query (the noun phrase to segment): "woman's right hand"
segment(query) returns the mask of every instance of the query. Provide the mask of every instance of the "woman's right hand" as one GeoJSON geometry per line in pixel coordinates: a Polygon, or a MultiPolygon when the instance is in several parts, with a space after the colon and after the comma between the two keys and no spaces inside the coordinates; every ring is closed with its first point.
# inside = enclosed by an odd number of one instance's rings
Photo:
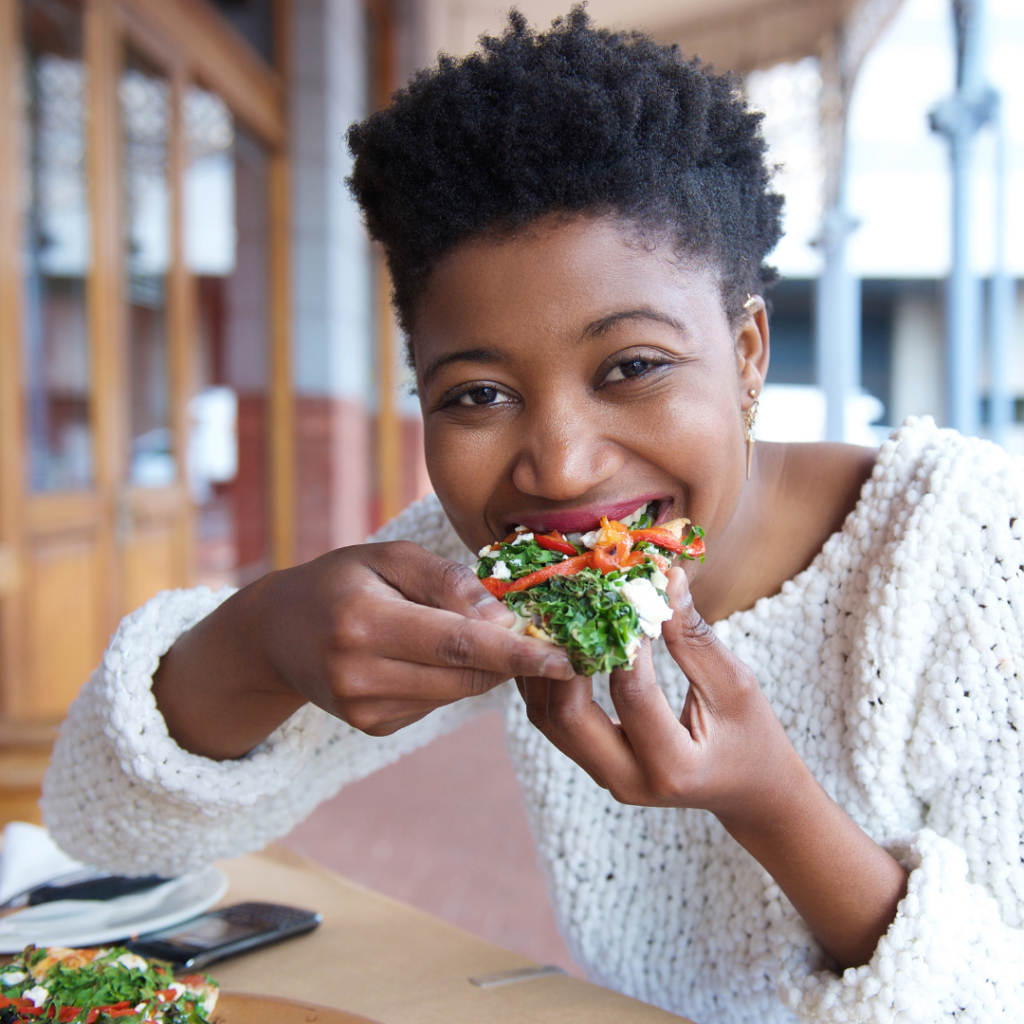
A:
{"type": "Polygon", "coordinates": [[[238,592],[179,638],[163,658],[154,678],[154,694],[172,737],[186,750],[219,759],[243,756],[308,700],[370,735],[386,735],[414,722],[440,706],[484,692],[515,675],[571,679],[574,673],[564,651],[540,640],[510,632],[515,616],[487,592],[468,567],[432,555],[414,543],[401,541],[341,548],[295,568],[271,573],[238,592]]]}

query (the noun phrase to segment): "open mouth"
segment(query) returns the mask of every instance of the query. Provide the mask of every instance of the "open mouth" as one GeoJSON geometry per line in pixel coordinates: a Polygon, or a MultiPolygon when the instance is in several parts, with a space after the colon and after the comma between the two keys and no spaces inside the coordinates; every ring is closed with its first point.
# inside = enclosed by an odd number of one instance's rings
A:
{"type": "Polygon", "coordinates": [[[525,517],[519,522],[511,523],[506,526],[506,532],[512,532],[519,525],[533,532],[543,533],[556,530],[568,536],[583,534],[599,528],[602,516],[632,525],[646,512],[655,525],[665,521],[671,513],[673,502],[669,496],[643,496],[599,508],[586,508],[557,513],[548,513],[525,517]]]}

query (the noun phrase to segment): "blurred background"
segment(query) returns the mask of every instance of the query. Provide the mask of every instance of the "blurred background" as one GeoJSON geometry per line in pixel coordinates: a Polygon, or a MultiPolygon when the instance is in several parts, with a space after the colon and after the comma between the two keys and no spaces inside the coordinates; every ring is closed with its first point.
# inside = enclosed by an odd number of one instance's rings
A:
{"type": "MultiPolygon", "coordinates": [[[[418,407],[409,392],[379,253],[369,244],[342,181],[350,168],[342,133],[441,50],[460,55],[504,22],[502,6],[473,0],[0,0],[0,818],[37,820],[36,799],[56,724],[99,658],[120,617],[164,587],[238,584],[362,538],[427,490],[418,407]]],[[[759,417],[759,437],[783,440],[841,439],[875,445],[908,415],[925,415],[1024,453],[1024,4],[1010,0],[590,0],[598,24],[641,28],[736,75],[764,120],[779,188],[787,196],[786,235],[773,258],[784,278],[772,291],[772,366],[759,417]]],[[[330,800],[286,841],[299,852],[528,955],[574,969],[552,919],[497,717],[485,717],[330,800]]],[[[518,6],[541,27],[565,10],[566,0],[528,0],[518,6]]]]}

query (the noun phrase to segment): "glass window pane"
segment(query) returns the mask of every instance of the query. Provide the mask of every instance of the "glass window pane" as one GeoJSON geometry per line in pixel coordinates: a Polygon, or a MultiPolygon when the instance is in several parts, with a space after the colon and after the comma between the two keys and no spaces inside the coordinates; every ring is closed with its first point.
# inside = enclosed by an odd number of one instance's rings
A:
{"type": "Polygon", "coordinates": [[[129,481],[138,487],[163,487],[175,481],[176,467],[171,430],[166,287],[171,258],[171,215],[168,159],[171,105],[170,82],[141,56],[128,49],[119,89],[123,169],[128,379],[130,406],[130,434],[129,481]]]}
{"type": "Polygon", "coordinates": [[[268,63],[273,63],[273,0],[211,0],[221,14],[250,44],[268,63]]]}
{"type": "Polygon", "coordinates": [[[86,293],[90,262],[90,228],[86,166],[86,81],[80,4],[68,0],[23,0],[24,95],[23,199],[24,247],[24,340],[29,489],[36,492],[85,488],[92,483],[92,437],[90,417],[90,368],[86,293]]]}
{"type": "Polygon", "coordinates": [[[217,94],[195,87],[187,91],[183,116],[188,160],[184,185],[185,263],[196,279],[199,322],[199,391],[191,403],[192,423],[188,462],[190,487],[196,504],[195,576],[210,585],[247,583],[269,570],[268,380],[269,376],[268,290],[269,284],[268,156],[263,146],[234,124],[229,110],[217,94]]]}

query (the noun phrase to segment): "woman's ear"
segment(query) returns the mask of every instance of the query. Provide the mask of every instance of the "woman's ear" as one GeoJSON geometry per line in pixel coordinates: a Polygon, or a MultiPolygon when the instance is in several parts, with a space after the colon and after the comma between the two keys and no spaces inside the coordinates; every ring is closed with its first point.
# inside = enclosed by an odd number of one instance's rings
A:
{"type": "Polygon", "coordinates": [[[750,295],[744,305],[744,316],[736,334],[736,346],[737,364],[741,394],[746,396],[752,388],[758,395],[763,388],[768,371],[770,350],[767,311],[764,299],[758,295],[750,295]]]}

